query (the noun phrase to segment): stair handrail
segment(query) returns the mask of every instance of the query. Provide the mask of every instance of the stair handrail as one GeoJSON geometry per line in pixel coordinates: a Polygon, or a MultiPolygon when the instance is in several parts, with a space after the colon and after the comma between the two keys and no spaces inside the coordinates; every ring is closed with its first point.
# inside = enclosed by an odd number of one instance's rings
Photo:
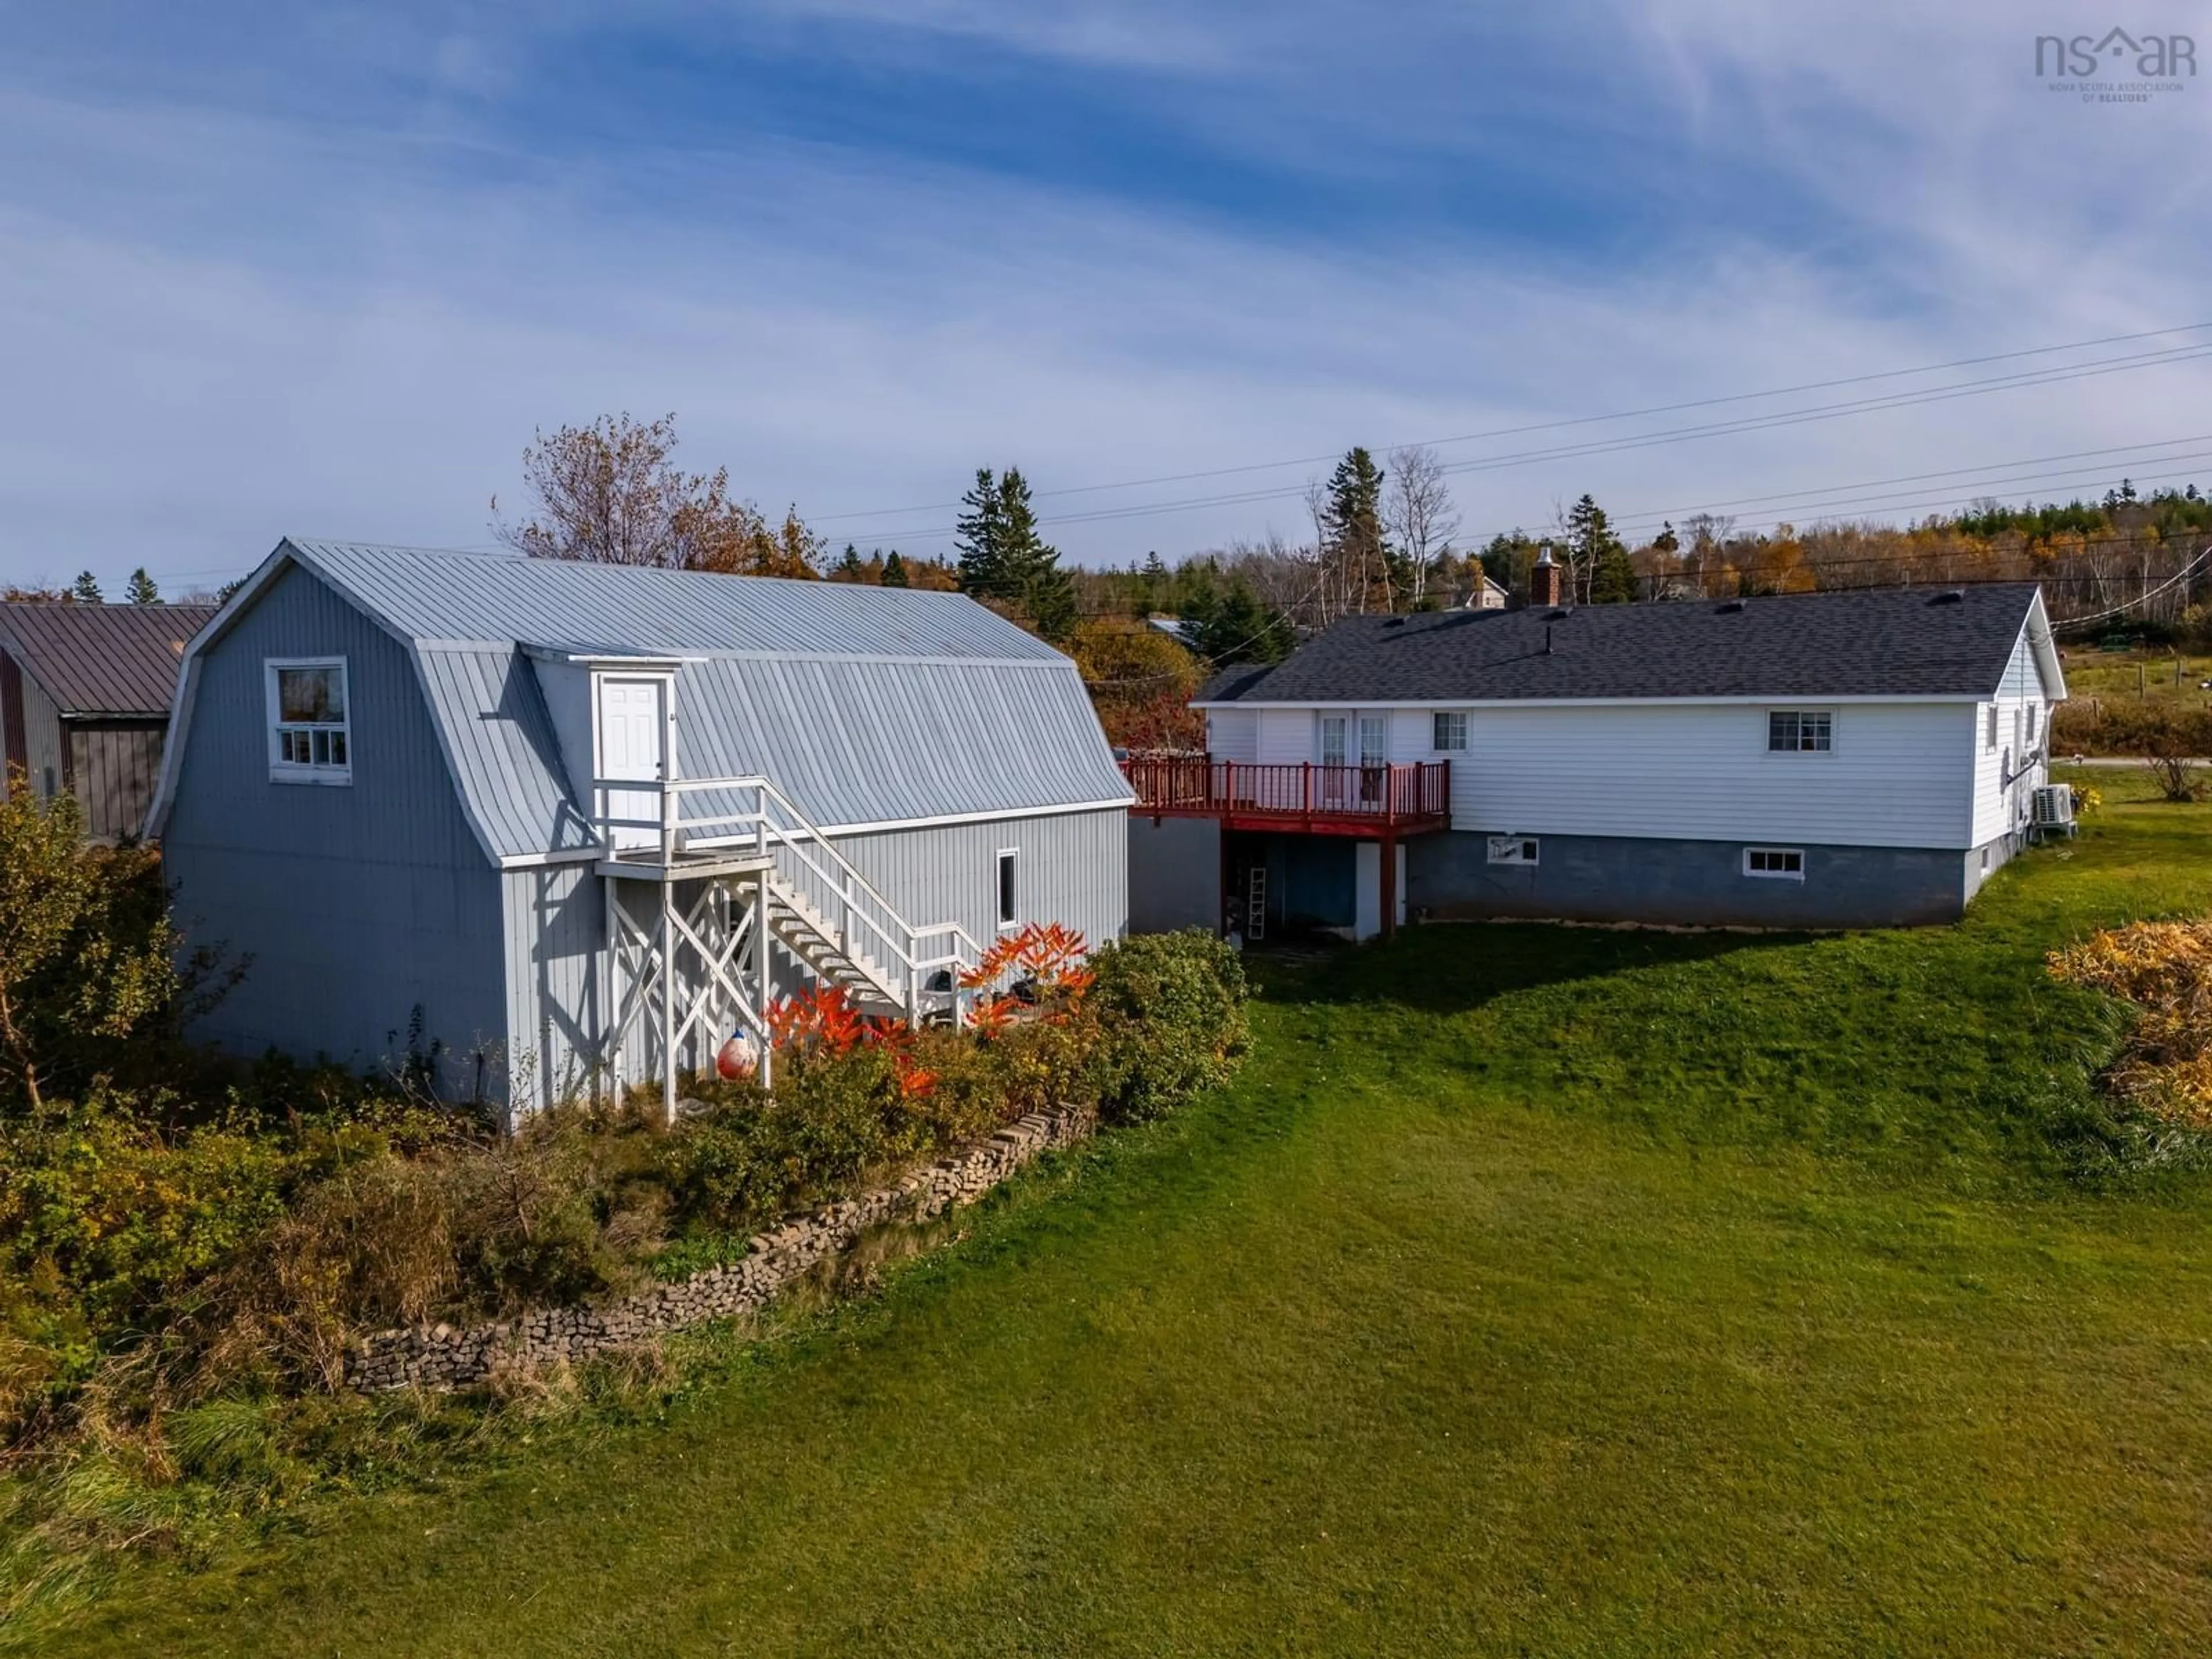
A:
{"type": "Polygon", "coordinates": [[[594,781],[601,792],[603,843],[611,855],[615,851],[612,830],[618,827],[659,828],[663,863],[671,865],[686,832],[705,828],[751,829],[758,854],[766,857],[771,842],[790,849],[799,863],[828,887],[848,912],[884,946],[887,969],[904,968],[907,981],[905,1002],[910,1018],[920,1013],[922,973],[939,968],[951,969],[956,1012],[961,969],[981,959],[981,947],[960,923],[949,921],[921,926],[908,922],[897,909],[770,779],[756,775],[734,778],[673,778],[594,781]],[[681,795],[710,792],[754,794],[754,811],[685,819],[681,816],[681,795]],[[658,822],[614,817],[606,809],[605,793],[616,789],[660,795],[663,809],[658,822]],[[944,953],[924,957],[922,940],[943,937],[946,940],[944,953]],[[780,823],[771,804],[792,822],[780,823]],[[828,869],[814,849],[827,856],[828,869]]]}

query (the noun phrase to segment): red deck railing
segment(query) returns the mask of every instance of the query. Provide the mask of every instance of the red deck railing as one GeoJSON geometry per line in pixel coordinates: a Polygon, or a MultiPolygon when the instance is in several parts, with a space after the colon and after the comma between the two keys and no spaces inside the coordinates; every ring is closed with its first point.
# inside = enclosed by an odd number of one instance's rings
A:
{"type": "Polygon", "coordinates": [[[1138,802],[1132,811],[1152,817],[1216,817],[1227,827],[1366,836],[1417,833],[1449,828],[1449,762],[1358,766],[1237,763],[1198,757],[1133,757],[1121,765],[1138,802]]]}

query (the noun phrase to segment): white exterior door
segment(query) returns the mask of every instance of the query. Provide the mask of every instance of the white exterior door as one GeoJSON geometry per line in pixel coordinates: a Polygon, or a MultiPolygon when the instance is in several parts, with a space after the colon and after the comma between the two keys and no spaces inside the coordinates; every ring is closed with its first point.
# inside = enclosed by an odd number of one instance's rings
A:
{"type": "MultiPolygon", "coordinates": [[[[663,775],[667,684],[659,680],[601,677],[599,682],[598,715],[599,775],[603,779],[659,782],[663,775]]],[[[617,848],[656,844],[661,806],[659,791],[610,789],[605,798],[608,817],[645,822],[611,829],[611,840],[617,848]]]]}

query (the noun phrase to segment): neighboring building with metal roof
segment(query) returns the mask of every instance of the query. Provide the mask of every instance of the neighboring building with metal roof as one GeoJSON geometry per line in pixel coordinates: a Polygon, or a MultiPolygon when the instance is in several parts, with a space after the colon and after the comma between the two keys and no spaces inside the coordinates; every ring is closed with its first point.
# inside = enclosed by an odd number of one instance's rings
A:
{"type": "Polygon", "coordinates": [[[1520,609],[1346,617],[1275,665],[1224,670],[1194,701],[1208,715],[1209,758],[1200,769],[1132,767],[1142,799],[1133,833],[1140,912],[1150,919],[1148,808],[1178,872],[1205,864],[1204,824],[1218,828],[1219,907],[1247,930],[1307,924],[1365,936],[1419,914],[1779,927],[1892,925],[1952,920],[2065,793],[2046,788],[2050,713],[2066,689],[2039,587],[2031,583],[1569,607],[1551,600],[1520,609]]]}
{"type": "Polygon", "coordinates": [[[214,606],[109,605],[37,600],[0,604],[0,733],[4,733],[5,771],[0,771],[0,799],[17,775],[42,799],[66,792],[77,796],[93,837],[108,841],[139,832],[152,799],[182,656],[188,641],[216,613],[214,606]]]}
{"type": "Polygon", "coordinates": [[[187,936],[251,956],[249,973],[204,1027],[226,1046],[373,1064],[437,1052],[451,1089],[538,1106],[615,1077],[675,1085],[738,1031],[755,1042],[767,1000],[809,981],[842,982],[865,1005],[916,1018],[953,1008],[955,974],[1004,927],[1057,921],[1100,942],[1125,930],[1127,790],[1070,660],[958,594],[307,541],[283,541],[187,652],[176,699],[176,736],[153,815],[187,936]]]}

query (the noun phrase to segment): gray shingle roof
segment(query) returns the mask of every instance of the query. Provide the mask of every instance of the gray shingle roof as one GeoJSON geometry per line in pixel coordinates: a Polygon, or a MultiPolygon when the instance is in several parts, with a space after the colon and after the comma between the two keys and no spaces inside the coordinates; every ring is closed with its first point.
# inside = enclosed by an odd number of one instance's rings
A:
{"type": "Polygon", "coordinates": [[[1346,617],[1271,669],[1230,668],[1201,691],[1200,702],[1276,702],[1921,696],[1988,696],[1996,690],[2039,591],[2033,583],[1938,589],[1871,590],[1708,601],[1498,611],[1455,611],[1399,617],[1346,617]]]}
{"type": "Polygon", "coordinates": [[[166,717],[169,712],[185,645],[216,611],[211,606],[101,605],[46,602],[0,603],[0,641],[65,716],[166,717]]]}

